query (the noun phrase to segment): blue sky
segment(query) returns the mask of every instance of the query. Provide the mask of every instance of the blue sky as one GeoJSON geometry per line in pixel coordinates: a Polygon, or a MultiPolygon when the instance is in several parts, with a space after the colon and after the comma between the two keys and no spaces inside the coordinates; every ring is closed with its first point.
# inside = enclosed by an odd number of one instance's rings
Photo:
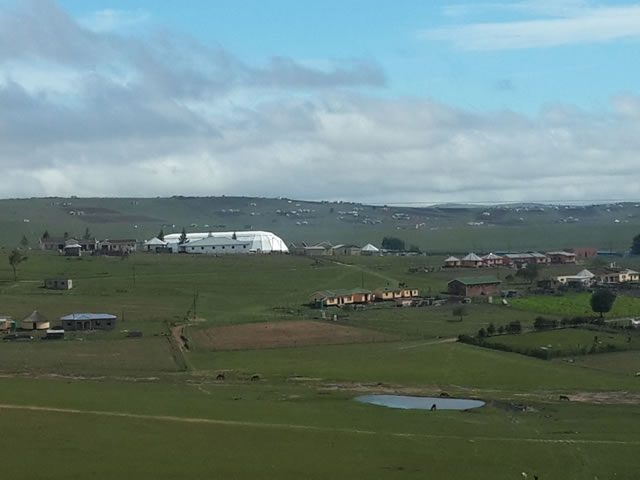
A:
{"type": "Polygon", "coordinates": [[[340,199],[382,203],[449,201],[588,201],[592,199],[640,200],[640,185],[628,180],[640,172],[640,98],[637,53],[640,41],[640,1],[528,0],[472,2],[418,1],[214,1],[0,0],[0,168],[0,190],[6,196],[61,195],[148,196],[181,194],[282,196],[312,199],[340,199]]]}
{"type": "Polygon", "coordinates": [[[452,42],[425,37],[425,33],[438,29],[468,27],[481,23],[532,22],[565,18],[585,9],[623,8],[637,6],[637,2],[608,2],[556,1],[466,3],[435,1],[368,1],[358,0],[313,2],[285,1],[189,1],[177,6],[176,2],[140,1],[73,1],[58,2],[79,20],[95,18],[98,12],[113,13],[109,18],[120,16],[120,31],[132,34],[165,28],[190,36],[207,45],[221,45],[247,61],[261,63],[273,56],[287,56],[302,62],[321,62],[328,59],[364,58],[379,63],[387,75],[387,85],[370,93],[385,96],[400,95],[426,97],[476,110],[507,108],[532,113],[547,103],[571,103],[587,109],[606,109],[610,94],[637,89],[640,68],[635,58],[638,36],[596,42],[583,35],[564,45],[511,49],[498,47],[485,50],[464,49],[452,42]]]}

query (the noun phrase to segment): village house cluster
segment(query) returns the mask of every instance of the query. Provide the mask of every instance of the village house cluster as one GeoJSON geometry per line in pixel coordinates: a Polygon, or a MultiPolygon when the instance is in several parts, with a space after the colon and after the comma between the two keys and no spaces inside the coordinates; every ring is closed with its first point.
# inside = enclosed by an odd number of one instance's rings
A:
{"type": "Polygon", "coordinates": [[[340,244],[334,245],[327,241],[312,245],[308,245],[303,242],[298,245],[293,243],[289,245],[289,250],[292,254],[308,256],[338,256],[379,255],[383,252],[371,243],[369,243],[362,247],[354,244],[340,244]]]}
{"type": "Polygon", "coordinates": [[[115,328],[116,324],[117,316],[106,313],[74,313],[61,317],[57,325],[53,326],[51,321],[44,315],[37,311],[36,310],[20,321],[13,320],[11,316],[0,315],[0,331],[6,333],[4,340],[11,341],[31,340],[33,333],[44,334],[43,338],[48,340],[63,339],[66,331],[80,331],[111,330],[115,328]]]}
{"type": "Polygon", "coordinates": [[[401,306],[410,305],[413,301],[419,297],[419,290],[414,288],[410,288],[403,286],[395,287],[385,286],[370,290],[361,288],[351,289],[342,289],[318,291],[313,294],[310,299],[310,303],[313,307],[320,308],[324,308],[332,306],[341,307],[348,305],[362,305],[377,301],[395,301],[401,306]]]}
{"type": "Polygon", "coordinates": [[[54,251],[66,256],[80,256],[84,253],[94,254],[115,255],[121,255],[135,252],[137,248],[137,243],[135,239],[107,239],[100,241],[94,237],[86,238],[64,237],[59,238],[47,236],[40,239],[40,249],[46,251],[54,251]]]}
{"type": "Polygon", "coordinates": [[[577,257],[576,253],[569,251],[553,251],[545,253],[534,252],[518,253],[507,253],[501,254],[491,253],[481,256],[474,253],[470,253],[461,258],[450,256],[444,260],[444,268],[476,268],[502,266],[517,268],[521,268],[530,264],[544,265],[551,264],[575,264],[577,257]]]}

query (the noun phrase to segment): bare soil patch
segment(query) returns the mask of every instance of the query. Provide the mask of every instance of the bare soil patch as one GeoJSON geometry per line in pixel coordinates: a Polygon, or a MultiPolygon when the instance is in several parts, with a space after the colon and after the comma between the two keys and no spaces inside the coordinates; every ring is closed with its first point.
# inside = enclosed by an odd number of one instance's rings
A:
{"type": "Polygon", "coordinates": [[[329,344],[364,343],[386,341],[395,338],[387,334],[371,330],[310,321],[286,321],[237,325],[193,330],[191,337],[198,347],[206,349],[223,350],[257,349],[329,344]]]}

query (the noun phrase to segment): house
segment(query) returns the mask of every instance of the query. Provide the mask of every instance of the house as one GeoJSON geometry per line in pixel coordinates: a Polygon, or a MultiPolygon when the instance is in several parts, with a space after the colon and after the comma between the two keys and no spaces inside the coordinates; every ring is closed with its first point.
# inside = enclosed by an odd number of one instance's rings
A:
{"type": "Polygon", "coordinates": [[[2,315],[1,317],[0,315],[0,331],[4,331],[4,332],[15,329],[15,323],[12,319],[11,317],[2,315]]]}
{"type": "Polygon", "coordinates": [[[556,282],[562,285],[575,286],[581,286],[579,287],[589,286],[593,284],[597,278],[595,274],[585,269],[575,275],[563,276],[559,276],[555,278],[556,282]]]}
{"type": "Polygon", "coordinates": [[[63,250],[65,256],[81,257],[82,248],[80,244],[76,243],[72,243],[65,246],[63,250]]]}
{"type": "Polygon", "coordinates": [[[71,279],[48,278],[50,279],[45,279],[44,284],[44,288],[48,289],[61,290],[68,290],[73,287],[73,283],[71,279]]]}
{"type": "Polygon", "coordinates": [[[73,237],[63,238],[48,237],[40,239],[40,249],[47,251],[55,251],[62,252],[66,246],[73,244],[80,245],[81,251],[93,251],[98,249],[98,240],[94,237],[81,239],[77,239],[73,237]]]}
{"type": "Polygon", "coordinates": [[[114,315],[103,313],[80,313],[76,314],[71,314],[60,318],[64,331],[87,330],[112,330],[115,326],[117,317],[114,315]]]}
{"type": "Polygon", "coordinates": [[[447,268],[451,268],[460,267],[461,265],[461,260],[454,256],[450,256],[444,260],[444,267],[447,268]]]}
{"type": "Polygon", "coordinates": [[[370,243],[361,248],[361,255],[378,255],[380,254],[380,250],[378,248],[373,245],[370,243]]]}
{"type": "Polygon", "coordinates": [[[348,244],[344,245],[340,244],[332,247],[331,250],[332,255],[349,256],[360,255],[361,251],[361,247],[356,245],[348,244]]]}
{"type": "Polygon", "coordinates": [[[600,278],[600,282],[604,284],[619,284],[632,282],[636,282],[640,281],[640,273],[636,271],[628,269],[625,269],[617,271],[604,273],[600,278]]]}
{"type": "Polygon", "coordinates": [[[33,311],[31,314],[21,321],[20,328],[24,330],[45,330],[50,328],[50,324],[49,320],[37,311],[33,311]]]}
{"type": "Polygon", "coordinates": [[[165,251],[168,243],[156,237],[153,238],[144,242],[144,250],[148,252],[156,252],[165,251]]]}
{"type": "Polygon", "coordinates": [[[448,293],[452,295],[468,297],[487,295],[497,295],[499,292],[501,281],[494,277],[490,276],[486,276],[484,277],[467,277],[454,279],[448,282],[448,293]]]}
{"type": "Polygon", "coordinates": [[[576,247],[572,248],[565,249],[566,253],[567,252],[576,254],[576,258],[586,258],[595,257],[597,254],[597,249],[593,247],[576,247]]]}
{"type": "Polygon", "coordinates": [[[320,291],[313,294],[310,299],[311,305],[320,308],[331,306],[340,306],[352,304],[363,304],[368,303],[374,299],[373,295],[371,291],[363,289],[354,289],[350,290],[344,289],[337,289],[335,290],[330,290],[320,291]]]}
{"type": "Polygon", "coordinates": [[[529,252],[527,253],[507,253],[502,256],[503,262],[504,265],[508,265],[517,268],[521,268],[529,264],[533,264],[542,265],[550,263],[550,259],[545,255],[538,252],[529,252]]]}
{"type": "Polygon", "coordinates": [[[483,265],[483,261],[482,260],[479,256],[474,253],[470,253],[461,259],[461,266],[464,267],[479,267],[483,265]]]}
{"type": "Polygon", "coordinates": [[[137,248],[137,243],[135,239],[106,239],[100,243],[100,250],[104,253],[120,254],[129,253],[135,252],[137,248]]]}
{"type": "Polygon", "coordinates": [[[546,256],[550,259],[550,263],[555,264],[563,264],[576,263],[576,256],[574,253],[563,251],[556,251],[554,252],[547,252],[546,256]]]}
{"type": "Polygon", "coordinates": [[[252,244],[248,241],[243,241],[231,238],[217,237],[210,236],[199,240],[194,240],[180,245],[181,251],[190,254],[211,254],[216,255],[239,254],[247,254],[251,252],[250,245],[252,244]]]}
{"type": "Polygon", "coordinates": [[[379,287],[373,290],[374,295],[376,300],[384,301],[387,300],[393,300],[405,298],[419,297],[419,290],[403,287],[395,287],[385,286],[383,287],[379,287]]]}
{"type": "Polygon", "coordinates": [[[484,265],[489,267],[494,266],[498,266],[503,264],[503,260],[502,257],[497,255],[493,253],[489,253],[489,254],[483,256],[482,259],[484,265]]]}

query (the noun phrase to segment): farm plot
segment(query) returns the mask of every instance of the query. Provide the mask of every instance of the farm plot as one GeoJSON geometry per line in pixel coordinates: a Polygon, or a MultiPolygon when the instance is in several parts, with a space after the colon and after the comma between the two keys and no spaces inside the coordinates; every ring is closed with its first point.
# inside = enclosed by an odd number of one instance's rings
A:
{"type": "Polygon", "coordinates": [[[392,335],[366,329],[334,325],[327,323],[307,321],[285,321],[281,322],[260,323],[197,329],[192,331],[191,336],[197,348],[205,350],[235,350],[271,348],[310,345],[360,343],[378,342],[394,339],[392,335]]]}
{"type": "MultiPolygon", "coordinates": [[[[569,317],[580,316],[595,316],[590,305],[590,294],[586,293],[570,294],[562,296],[534,296],[523,298],[511,299],[510,304],[515,308],[546,314],[552,314],[561,315],[569,317]]],[[[610,313],[605,316],[608,318],[616,318],[640,315],[640,298],[620,295],[616,299],[610,313]]]]}

